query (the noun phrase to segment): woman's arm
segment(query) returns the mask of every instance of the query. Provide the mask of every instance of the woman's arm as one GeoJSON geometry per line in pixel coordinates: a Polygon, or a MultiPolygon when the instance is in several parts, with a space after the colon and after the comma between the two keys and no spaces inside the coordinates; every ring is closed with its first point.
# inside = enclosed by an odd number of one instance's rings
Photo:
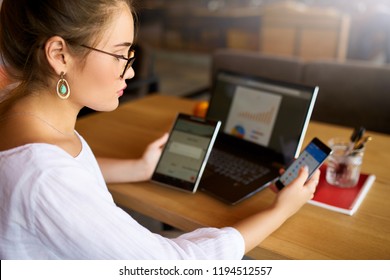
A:
{"type": "Polygon", "coordinates": [[[234,227],[241,233],[245,241],[245,252],[249,251],[259,244],[274,231],[280,227],[287,219],[295,213],[309,200],[313,197],[319,178],[320,171],[316,171],[312,177],[305,183],[308,176],[308,169],[305,167],[300,170],[299,176],[289,185],[279,192],[272,206],[268,209],[247,218],[237,223],[234,227]]]}
{"type": "Polygon", "coordinates": [[[153,172],[161,154],[163,145],[165,144],[168,138],[168,134],[164,134],[164,135],[147,146],[146,150],[144,151],[143,156],[139,159],[125,159],[103,158],[97,158],[97,160],[105,180],[108,183],[116,183],[131,182],[148,180],[151,176],[153,172]]]}

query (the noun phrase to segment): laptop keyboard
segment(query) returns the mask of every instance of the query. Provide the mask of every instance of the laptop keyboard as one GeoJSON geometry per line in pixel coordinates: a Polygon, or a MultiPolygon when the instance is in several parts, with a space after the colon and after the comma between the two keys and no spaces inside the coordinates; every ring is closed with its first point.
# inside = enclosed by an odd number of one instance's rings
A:
{"type": "Polygon", "coordinates": [[[247,185],[251,183],[255,180],[261,177],[270,172],[270,169],[264,166],[256,164],[250,161],[241,158],[236,156],[214,148],[209,158],[208,163],[213,169],[215,173],[223,175],[229,178],[242,184],[247,185]]]}

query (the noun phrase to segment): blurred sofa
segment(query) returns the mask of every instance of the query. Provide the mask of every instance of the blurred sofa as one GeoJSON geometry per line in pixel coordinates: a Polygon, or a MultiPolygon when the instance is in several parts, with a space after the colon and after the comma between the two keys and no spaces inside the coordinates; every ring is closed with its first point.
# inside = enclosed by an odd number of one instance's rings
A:
{"type": "Polygon", "coordinates": [[[377,65],[363,61],[346,61],[342,62],[333,60],[315,60],[307,61],[294,57],[267,55],[252,51],[247,51],[227,49],[221,49],[214,52],[212,61],[211,82],[219,69],[234,71],[246,74],[258,75],[266,78],[310,85],[319,85],[320,91],[312,115],[313,120],[351,127],[363,126],[370,130],[390,134],[390,65],[377,65]]]}

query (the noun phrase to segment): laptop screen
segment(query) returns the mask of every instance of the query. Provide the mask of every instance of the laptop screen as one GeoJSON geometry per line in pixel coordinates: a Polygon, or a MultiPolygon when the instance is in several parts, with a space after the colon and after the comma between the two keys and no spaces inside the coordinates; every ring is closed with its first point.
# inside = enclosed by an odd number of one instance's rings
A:
{"type": "Polygon", "coordinates": [[[245,75],[229,72],[220,72],[217,76],[214,85],[211,100],[207,114],[207,118],[214,119],[222,121],[221,132],[234,138],[243,140],[255,146],[264,147],[271,150],[283,158],[284,163],[288,163],[294,158],[298,156],[315,101],[318,90],[318,88],[268,80],[263,78],[245,75]]]}

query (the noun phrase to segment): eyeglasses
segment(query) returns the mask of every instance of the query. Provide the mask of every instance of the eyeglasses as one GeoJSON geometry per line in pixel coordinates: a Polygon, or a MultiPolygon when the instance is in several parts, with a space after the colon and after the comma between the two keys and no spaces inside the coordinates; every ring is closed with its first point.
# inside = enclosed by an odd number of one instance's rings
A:
{"type": "Polygon", "coordinates": [[[128,52],[128,58],[122,55],[119,55],[111,53],[101,50],[91,47],[85,45],[81,45],[81,46],[95,51],[109,55],[114,57],[118,59],[126,60],[127,61],[123,71],[119,78],[122,78],[122,80],[126,72],[132,65],[135,59],[135,52],[134,50],[130,48],[128,52]]]}

